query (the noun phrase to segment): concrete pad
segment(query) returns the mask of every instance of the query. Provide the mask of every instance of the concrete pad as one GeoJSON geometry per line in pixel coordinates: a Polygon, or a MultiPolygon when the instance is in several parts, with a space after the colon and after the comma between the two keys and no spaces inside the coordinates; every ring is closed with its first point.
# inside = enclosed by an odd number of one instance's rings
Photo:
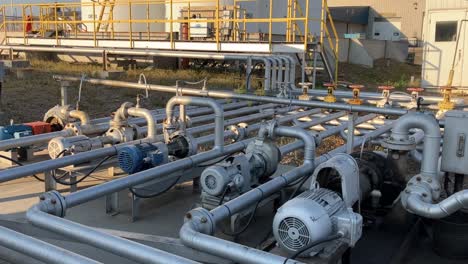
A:
{"type": "Polygon", "coordinates": [[[12,69],[23,68],[27,68],[31,66],[29,61],[27,60],[3,60],[4,65],[6,69],[12,69]]]}

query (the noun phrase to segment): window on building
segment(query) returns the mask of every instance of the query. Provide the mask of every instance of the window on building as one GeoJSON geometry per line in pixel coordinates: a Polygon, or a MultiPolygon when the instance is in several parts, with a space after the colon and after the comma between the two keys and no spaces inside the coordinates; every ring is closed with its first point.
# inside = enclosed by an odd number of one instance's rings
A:
{"type": "Polygon", "coordinates": [[[458,22],[459,21],[446,21],[442,22],[436,22],[435,41],[438,42],[447,42],[456,41],[457,36],[458,22]]]}

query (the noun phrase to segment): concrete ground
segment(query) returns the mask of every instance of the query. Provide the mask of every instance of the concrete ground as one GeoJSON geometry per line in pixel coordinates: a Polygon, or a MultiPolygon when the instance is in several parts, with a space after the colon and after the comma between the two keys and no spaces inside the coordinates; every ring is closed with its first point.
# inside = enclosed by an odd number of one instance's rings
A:
{"type": "MultiPolygon", "coordinates": [[[[195,206],[199,198],[199,194],[193,190],[191,182],[179,185],[160,197],[142,201],[140,205],[140,216],[135,223],[130,221],[131,211],[131,200],[126,190],[119,193],[119,215],[106,215],[104,198],[99,199],[83,205],[68,210],[66,218],[122,237],[185,256],[194,256],[194,252],[182,246],[177,238],[185,213],[195,206]]],[[[44,184],[31,177],[22,179],[0,184],[0,225],[37,238],[105,263],[133,263],[133,262],[95,248],[34,227],[27,223],[24,212],[38,201],[38,195],[44,191],[44,184]]],[[[352,263],[366,264],[395,263],[410,264],[456,264],[467,263],[467,261],[454,261],[441,258],[432,252],[430,244],[426,239],[422,239],[404,249],[408,253],[403,256],[399,262],[395,261],[405,244],[405,240],[411,229],[406,225],[383,225],[378,228],[365,228],[365,235],[352,251],[352,263]]],[[[270,204],[258,211],[252,226],[237,240],[250,246],[255,246],[266,238],[270,229],[264,227],[271,226],[272,205],[270,204]]],[[[0,263],[42,263],[28,257],[0,247],[0,263]]],[[[230,263],[229,261],[205,255],[195,254],[207,263],[230,263]]],[[[100,183],[96,180],[91,179],[82,185],[85,186],[100,183]]],[[[58,188],[64,194],[68,193],[68,188],[58,188]]],[[[105,171],[98,177],[106,177],[105,171]]],[[[391,219],[387,221],[394,223],[396,221],[391,219]]],[[[224,235],[220,234],[223,238],[229,238],[224,235]]],[[[309,263],[324,263],[313,261],[309,263]]],[[[284,167],[283,171],[290,168],[284,167]]]]}

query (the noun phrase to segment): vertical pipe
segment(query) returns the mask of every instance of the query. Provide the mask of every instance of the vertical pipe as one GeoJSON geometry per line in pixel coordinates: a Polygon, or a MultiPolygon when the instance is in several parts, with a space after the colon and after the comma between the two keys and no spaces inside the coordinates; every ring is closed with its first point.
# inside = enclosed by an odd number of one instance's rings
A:
{"type": "Polygon", "coordinates": [[[309,24],[310,0],[306,0],[305,17],[304,34],[304,49],[307,54],[308,45],[309,31],[309,24]]]}
{"type": "Polygon", "coordinates": [[[349,113],[348,118],[348,125],[347,144],[346,142],[347,149],[347,153],[350,154],[353,152],[354,146],[354,137],[355,125],[357,117],[357,113],[349,113]]]}
{"type": "Polygon", "coordinates": [[[217,51],[220,51],[221,47],[220,42],[220,19],[219,15],[220,9],[220,0],[217,0],[216,11],[216,35],[217,51]]]}
{"type": "Polygon", "coordinates": [[[146,10],[147,28],[147,39],[149,42],[151,38],[150,37],[150,21],[149,23],[150,17],[150,4],[149,0],[147,0],[146,10]]]}

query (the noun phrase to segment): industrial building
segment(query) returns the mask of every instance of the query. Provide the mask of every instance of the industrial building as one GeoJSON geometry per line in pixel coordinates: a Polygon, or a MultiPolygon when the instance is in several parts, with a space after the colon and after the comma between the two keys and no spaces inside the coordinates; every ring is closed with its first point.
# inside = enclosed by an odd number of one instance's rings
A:
{"type": "Polygon", "coordinates": [[[437,87],[452,86],[460,88],[468,88],[468,77],[466,73],[468,66],[468,42],[467,40],[468,28],[466,24],[467,14],[468,2],[451,0],[442,1],[426,0],[426,17],[424,23],[424,32],[423,36],[424,42],[424,55],[422,73],[423,87],[437,87]]]}

